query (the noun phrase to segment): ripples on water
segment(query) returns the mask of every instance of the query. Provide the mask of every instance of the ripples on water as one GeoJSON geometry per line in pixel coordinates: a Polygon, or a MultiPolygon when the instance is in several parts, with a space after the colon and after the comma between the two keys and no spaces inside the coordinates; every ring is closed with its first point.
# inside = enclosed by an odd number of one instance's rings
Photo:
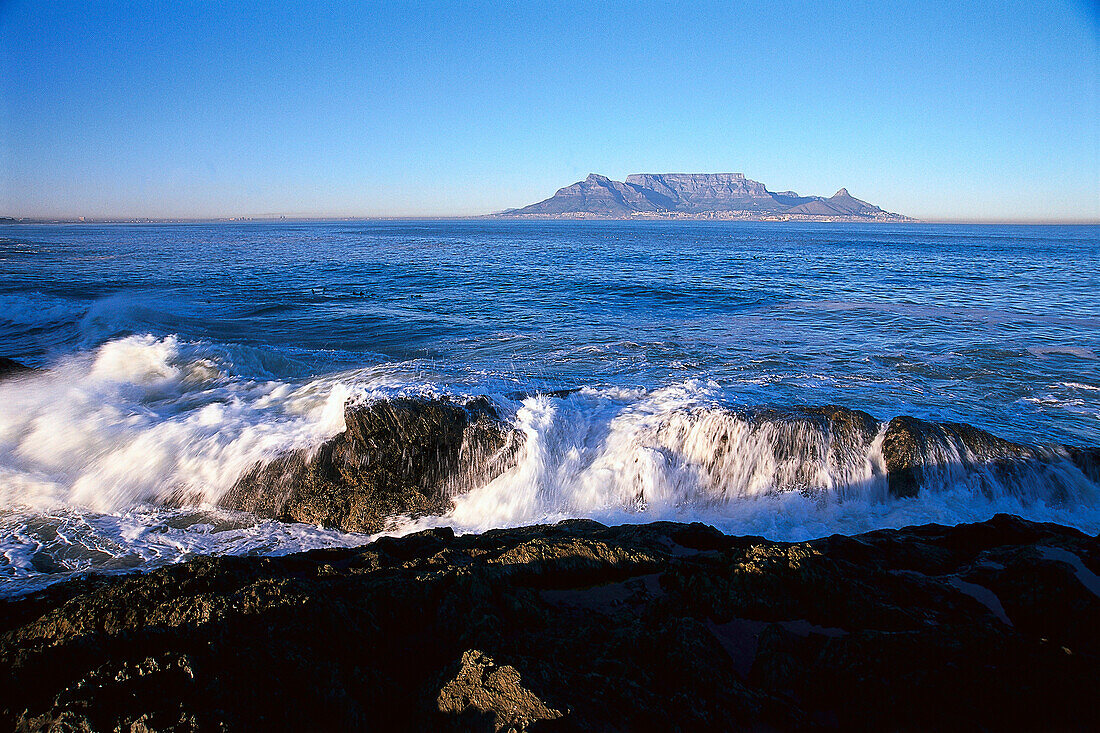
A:
{"type": "Polygon", "coordinates": [[[495,396],[510,420],[538,437],[550,464],[521,466],[505,486],[469,496],[445,522],[471,528],[584,515],[611,521],[698,517],[727,529],[791,538],[923,521],[965,521],[1007,510],[1100,531],[1096,503],[1050,507],[951,491],[904,501],[809,500],[798,494],[704,505],[667,492],[669,477],[653,468],[647,479],[667,500],[640,509],[575,487],[614,482],[647,446],[643,431],[627,429],[641,417],[713,406],[843,404],[885,419],[900,414],[967,423],[1028,444],[1100,445],[1100,228],[1042,227],[631,222],[474,222],[419,222],[12,226],[0,228],[0,353],[48,370],[29,379],[0,384],[0,524],[6,537],[0,571],[9,593],[79,569],[142,567],[205,552],[279,552],[364,539],[316,528],[263,522],[209,506],[251,462],[290,447],[314,445],[341,429],[346,397],[434,393],[495,396]],[[586,387],[552,406],[500,397],[520,389],[586,387]],[[166,509],[164,496],[197,496],[189,509],[166,509]]]}

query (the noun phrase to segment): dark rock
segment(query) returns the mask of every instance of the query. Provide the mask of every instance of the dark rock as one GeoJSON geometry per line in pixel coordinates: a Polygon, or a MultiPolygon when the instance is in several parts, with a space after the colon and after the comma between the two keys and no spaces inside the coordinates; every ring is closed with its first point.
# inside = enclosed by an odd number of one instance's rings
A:
{"type": "Polygon", "coordinates": [[[10,377],[24,375],[38,371],[17,361],[4,357],[0,357],[0,379],[5,379],[10,377]]]}
{"type": "Polygon", "coordinates": [[[799,491],[810,496],[824,490],[819,477],[824,469],[836,475],[850,471],[862,471],[872,443],[880,428],[879,422],[868,413],[843,407],[826,406],[762,407],[743,409],[697,407],[689,420],[668,420],[655,431],[658,444],[674,453],[690,445],[691,460],[699,461],[707,474],[711,485],[719,490],[729,481],[731,464],[744,466],[746,457],[757,460],[753,470],[771,469],[771,489],[775,491],[799,491]],[[685,424],[691,430],[700,425],[703,429],[686,440],[685,424]],[[765,460],[756,454],[759,446],[771,451],[765,460]],[[751,435],[746,441],[741,428],[746,428],[751,435]],[[707,443],[709,451],[699,450],[700,443],[707,443]]]}
{"type": "Polygon", "coordinates": [[[323,550],[277,558],[208,557],[138,575],[63,584],[27,598],[0,603],[0,728],[28,730],[255,730],[259,729],[530,730],[1098,729],[1100,710],[1092,701],[1100,671],[1100,578],[1100,541],[1072,529],[1000,515],[984,523],[954,527],[931,525],[795,543],[727,536],[699,525],[667,523],[612,528],[585,520],[459,536],[442,529],[349,549],[323,550]]]}
{"type": "Polygon", "coordinates": [[[1073,464],[1088,478],[1095,483],[1100,484],[1100,447],[1067,447],[1067,452],[1073,464]]]}
{"type": "Polygon", "coordinates": [[[879,422],[868,413],[836,405],[820,406],[799,406],[788,408],[761,408],[750,412],[750,419],[757,424],[767,423],[788,429],[777,433],[774,452],[778,460],[788,459],[802,461],[809,468],[815,460],[820,463],[826,459],[825,455],[809,455],[806,451],[815,450],[817,446],[804,438],[803,428],[810,427],[829,436],[828,444],[834,464],[842,464],[851,453],[865,453],[879,429],[879,422]]]}
{"type": "Polygon", "coordinates": [[[971,470],[978,466],[991,467],[1002,474],[1011,473],[1017,463],[1039,461],[1040,457],[1034,449],[1008,441],[969,425],[956,423],[935,423],[908,416],[900,416],[891,420],[885,432],[882,448],[890,494],[900,498],[916,496],[922,487],[930,483],[927,477],[939,468],[971,470]]]}
{"type": "MultiPolygon", "coordinates": [[[[706,419],[700,438],[714,447],[682,459],[699,462],[712,487],[720,491],[729,479],[729,466],[745,448],[730,425],[747,426],[756,441],[770,448],[771,485],[777,491],[800,491],[810,496],[823,490],[820,473],[857,477],[847,484],[843,478],[831,489],[841,495],[847,490],[863,491],[865,479],[877,487],[884,470],[886,490],[895,498],[914,497],[921,491],[966,483],[989,496],[1011,494],[1028,501],[1066,502],[1082,484],[1073,466],[1093,482],[1100,480],[1100,449],[1027,446],[1008,441],[967,424],[933,422],[907,416],[893,418],[885,427],[867,412],[834,405],[817,406],[763,407],[739,410],[701,408],[684,420],[670,420],[658,426],[653,437],[675,460],[685,444],[685,432],[706,419]],[[882,468],[871,447],[882,432],[882,468]]],[[[485,397],[462,404],[449,399],[403,399],[348,405],[345,410],[346,430],[315,449],[290,451],[249,469],[224,496],[220,505],[286,521],[300,521],[367,533],[382,530],[398,515],[444,514],[452,507],[453,496],[485,484],[515,465],[524,434],[504,424],[485,397]]],[[[566,399],[575,390],[533,393],[566,399]]],[[[531,394],[518,392],[511,396],[519,400],[531,394]]]]}
{"type": "Polygon", "coordinates": [[[556,390],[529,390],[515,391],[507,393],[504,396],[511,400],[522,401],[531,397],[545,396],[553,398],[564,399],[580,391],[581,388],[565,388],[556,390]]]}
{"type": "Polygon", "coordinates": [[[462,404],[444,398],[434,399],[400,399],[348,405],[345,410],[346,429],[316,449],[291,451],[266,464],[258,464],[239,479],[221,500],[220,505],[282,520],[319,524],[351,531],[372,532],[381,530],[394,515],[442,514],[451,507],[451,496],[489,481],[512,465],[522,435],[503,426],[489,401],[481,399],[462,404]]]}

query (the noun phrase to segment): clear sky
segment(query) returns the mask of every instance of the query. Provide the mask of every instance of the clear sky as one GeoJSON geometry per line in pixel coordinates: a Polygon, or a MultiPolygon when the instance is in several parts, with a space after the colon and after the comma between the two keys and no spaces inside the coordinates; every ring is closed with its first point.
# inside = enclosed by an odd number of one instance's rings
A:
{"type": "Polygon", "coordinates": [[[927,219],[1100,219],[1100,4],[1094,0],[966,2],[621,2],[474,3],[44,2],[0,0],[0,216],[452,215],[476,214],[534,202],[594,171],[618,179],[634,172],[742,172],[774,189],[829,196],[840,187],[889,210],[927,219]]]}

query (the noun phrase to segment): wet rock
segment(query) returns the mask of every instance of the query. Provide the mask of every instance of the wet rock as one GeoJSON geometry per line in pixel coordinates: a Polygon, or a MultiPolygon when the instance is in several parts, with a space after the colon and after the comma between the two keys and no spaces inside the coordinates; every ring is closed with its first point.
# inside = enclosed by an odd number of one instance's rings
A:
{"type": "Polygon", "coordinates": [[[72,582],[0,606],[0,730],[294,730],[309,729],[609,731],[613,730],[1096,729],[1100,724],[1093,688],[1100,675],[1100,579],[1100,540],[1068,528],[1000,515],[984,523],[951,527],[930,525],[794,543],[728,536],[700,525],[668,523],[611,527],[584,520],[458,536],[445,529],[386,539],[359,548],[322,550],[276,558],[207,557],[143,574],[72,582]]]}
{"type": "Polygon", "coordinates": [[[1088,478],[1095,483],[1100,484],[1100,447],[1088,447],[1084,448],[1072,447],[1067,447],[1067,452],[1073,464],[1088,478]]]}
{"type": "MultiPolygon", "coordinates": [[[[676,472],[686,467],[700,472],[702,495],[738,499],[747,493],[799,491],[810,497],[827,493],[838,498],[884,491],[894,498],[910,498],[925,490],[963,486],[987,496],[1014,495],[1025,501],[1068,502],[1095,491],[1082,477],[1100,483],[1100,449],[1028,446],[1014,443],[967,424],[931,422],[908,416],[895,417],[885,426],[866,412],[833,405],[742,409],[703,407],[674,412],[638,437],[639,444],[656,449],[655,457],[676,472]],[[876,441],[881,438],[881,461],[876,441]]],[[[403,399],[345,406],[346,430],[315,449],[290,451],[250,468],[223,497],[220,505],[286,521],[306,522],[353,531],[376,532],[392,525],[397,515],[439,515],[452,508],[454,496],[485,484],[515,465],[525,434],[503,422],[485,397],[462,404],[448,399],[403,399]]],[[[649,500],[643,487],[631,498],[640,508],[649,500]]],[[[173,496],[167,502],[182,506],[192,501],[187,495],[173,496]]],[[[543,394],[566,398],[570,390],[543,394]]]]}
{"type": "Polygon", "coordinates": [[[889,421],[883,440],[882,449],[890,493],[897,498],[915,497],[922,487],[936,483],[932,479],[939,472],[967,472],[982,467],[1005,476],[1024,467],[1016,465],[1041,460],[1034,449],[1005,440],[985,431],[966,424],[954,423],[936,423],[908,416],[898,416],[889,421]]]}
{"type": "Polygon", "coordinates": [[[563,717],[563,712],[549,707],[535,695],[521,685],[521,675],[514,667],[497,665],[492,658],[477,650],[469,650],[463,653],[460,668],[456,677],[443,687],[437,699],[438,709],[443,713],[461,715],[469,711],[492,716],[492,730],[497,731],[524,731],[537,721],[557,719],[563,717]]]}
{"type": "Polygon", "coordinates": [[[29,374],[38,370],[25,365],[17,361],[4,357],[0,357],[0,380],[11,377],[29,374]]]}
{"type": "Polygon", "coordinates": [[[239,509],[285,521],[307,522],[351,531],[372,532],[382,530],[394,515],[442,514],[450,508],[453,495],[488,482],[513,464],[522,435],[504,426],[490,403],[485,398],[461,404],[445,398],[433,399],[400,399],[348,405],[345,409],[346,429],[316,449],[291,451],[265,464],[258,464],[241,477],[219,503],[226,508],[239,509]]]}
{"type": "Polygon", "coordinates": [[[879,429],[879,422],[868,413],[836,405],[757,409],[749,414],[756,424],[768,424],[775,428],[773,453],[778,461],[791,461],[800,464],[806,473],[800,482],[809,485],[813,482],[810,474],[817,465],[827,463],[837,467],[849,463],[856,456],[864,456],[879,429]],[[818,442],[807,437],[807,430],[824,438],[818,442]]]}

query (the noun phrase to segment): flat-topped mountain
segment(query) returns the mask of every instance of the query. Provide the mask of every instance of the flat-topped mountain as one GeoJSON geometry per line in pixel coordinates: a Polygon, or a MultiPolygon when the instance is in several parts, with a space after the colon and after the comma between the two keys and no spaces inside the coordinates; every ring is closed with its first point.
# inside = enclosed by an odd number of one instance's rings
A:
{"type": "Polygon", "coordinates": [[[659,174],[631,174],[622,183],[594,173],[583,180],[560,189],[549,199],[518,209],[507,210],[498,215],[507,217],[626,218],[638,217],[727,218],[770,218],[844,219],[902,221],[909,219],[853,197],[843,188],[831,197],[801,196],[792,191],[772,192],[763,184],[740,173],[696,174],[671,173],[659,174]]]}

